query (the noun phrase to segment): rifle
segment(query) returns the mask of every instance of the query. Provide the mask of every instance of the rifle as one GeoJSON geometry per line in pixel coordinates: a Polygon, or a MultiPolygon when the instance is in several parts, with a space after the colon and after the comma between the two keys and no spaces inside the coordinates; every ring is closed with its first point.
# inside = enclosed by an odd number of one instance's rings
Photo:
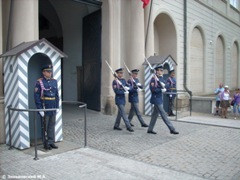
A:
{"type": "Polygon", "coordinates": [[[152,67],[150,63],[145,56],[145,60],[150,68],[152,73],[154,74],[154,77],[161,89],[165,89],[164,92],[166,91],[165,87],[162,86],[165,86],[164,83],[160,82],[158,78],[154,72],[154,68],[152,67]]]}
{"type": "Polygon", "coordinates": [[[128,89],[126,89],[124,85],[122,83],[117,76],[116,72],[113,71],[113,70],[107,61],[105,59],[105,61],[109,68],[115,78],[115,79],[117,82],[117,83],[121,85],[125,92],[126,93],[128,94],[129,93],[128,89]]]}
{"type": "Polygon", "coordinates": [[[142,88],[138,86],[136,82],[132,76],[132,74],[130,70],[128,68],[125,62],[124,63],[124,64],[132,81],[137,88],[138,91],[142,91],[143,89],[142,88]]]}

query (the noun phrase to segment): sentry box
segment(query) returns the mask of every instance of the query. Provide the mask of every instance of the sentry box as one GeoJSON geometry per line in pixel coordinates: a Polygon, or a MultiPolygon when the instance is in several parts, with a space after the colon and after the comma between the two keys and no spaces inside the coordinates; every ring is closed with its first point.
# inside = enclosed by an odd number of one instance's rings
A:
{"type": "MultiPolygon", "coordinates": [[[[4,85],[5,124],[6,144],[9,144],[9,139],[8,106],[11,104],[12,108],[23,109],[36,109],[34,98],[34,88],[36,80],[42,76],[41,68],[43,65],[50,64],[53,66],[53,78],[57,80],[60,100],[59,105],[60,111],[58,111],[56,115],[55,134],[55,142],[63,140],[62,133],[62,103],[61,96],[62,92],[61,85],[61,59],[68,56],[53,45],[50,42],[43,38],[43,39],[35,41],[28,42],[24,42],[13,48],[0,56],[3,58],[4,85]]],[[[30,148],[30,140],[33,140],[34,136],[34,113],[25,111],[11,111],[11,124],[12,146],[20,149],[30,148]]],[[[38,137],[41,137],[41,122],[37,120],[37,125],[38,137]]]]}
{"type": "MultiPolygon", "coordinates": [[[[170,54],[169,56],[150,56],[148,59],[149,63],[151,64],[154,69],[156,66],[163,65],[163,66],[164,71],[168,71],[163,74],[164,79],[167,79],[169,75],[168,72],[174,69],[174,65],[175,67],[177,64],[170,54]]],[[[145,66],[144,73],[144,77],[145,83],[144,85],[145,89],[144,108],[145,115],[149,115],[149,117],[152,113],[152,106],[150,102],[151,94],[151,92],[149,86],[150,81],[153,76],[151,71],[150,68],[146,62],[144,62],[143,65],[145,66]]],[[[163,103],[164,109],[166,109],[165,107],[167,103],[165,99],[163,103]]]]}

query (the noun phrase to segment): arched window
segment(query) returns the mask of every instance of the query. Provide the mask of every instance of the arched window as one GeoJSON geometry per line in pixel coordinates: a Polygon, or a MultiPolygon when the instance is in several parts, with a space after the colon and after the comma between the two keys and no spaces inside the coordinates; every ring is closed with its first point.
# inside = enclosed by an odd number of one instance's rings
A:
{"type": "Polygon", "coordinates": [[[232,49],[231,57],[232,59],[231,74],[232,74],[231,79],[232,84],[232,88],[234,88],[234,89],[238,87],[238,80],[239,64],[239,51],[237,42],[234,42],[232,49]]]}
{"type": "Polygon", "coordinates": [[[225,53],[224,48],[225,50],[224,46],[224,42],[222,36],[218,36],[216,43],[215,56],[215,61],[214,68],[215,66],[214,70],[215,82],[214,80],[215,87],[218,87],[219,83],[224,83],[224,61],[225,53]]]}
{"type": "Polygon", "coordinates": [[[195,27],[197,28],[194,28],[192,33],[190,45],[191,46],[189,64],[189,69],[190,75],[188,76],[189,80],[189,85],[191,90],[196,94],[203,93],[204,87],[204,71],[203,67],[204,63],[204,48],[203,37],[201,32],[199,28],[195,27]]]}

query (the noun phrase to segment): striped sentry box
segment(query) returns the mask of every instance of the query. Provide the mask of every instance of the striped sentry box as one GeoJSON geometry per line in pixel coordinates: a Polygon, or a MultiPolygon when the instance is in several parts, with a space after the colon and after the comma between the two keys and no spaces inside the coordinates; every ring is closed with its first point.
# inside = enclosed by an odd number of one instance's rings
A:
{"type": "MultiPolygon", "coordinates": [[[[68,57],[58,49],[45,39],[41,39],[41,40],[23,43],[15,47],[9,51],[0,56],[4,58],[4,79],[5,119],[5,123],[6,143],[9,144],[9,132],[8,115],[7,106],[11,104],[13,108],[24,109],[29,109],[28,98],[33,98],[28,96],[28,63],[30,59],[33,55],[37,53],[41,53],[47,55],[51,62],[53,66],[53,78],[57,80],[58,83],[59,97],[61,97],[62,91],[61,88],[61,58],[68,57]]],[[[11,111],[11,119],[12,127],[11,131],[12,137],[12,145],[19,149],[24,149],[30,147],[29,123],[29,112],[15,112],[11,111]]],[[[61,98],[60,99],[59,105],[60,111],[56,114],[55,135],[55,141],[63,141],[62,132],[62,102],[61,98]]]]}
{"type": "MultiPolygon", "coordinates": [[[[152,111],[153,105],[150,103],[151,93],[149,86],[151,79],[153,76],[149,67],[146,63],[144,63],[145,67],[144,71],[145,89],[144,107],[144,109],[145,115],[149,115],[149,117],[152,113],[152,111]]],[[[165,58],[164,58],[160,56],[152,56],[148,58],[148,60],[151,64],[154,69],[156,66],[168,64],[169,68],[169,70],[173,70],[174,68],[177,64],[170,55],[165,58]]]]}
{"type": "MultiPolygon", "coordinates": [[[[145,69],[144,73],[145,83],[145,107],[144,105],[145,109],[145,115],[149,115],[149,117],[152,113],[152,109],[153,107],[151,103],[150,104],[151,92],[149,86],[151,80],[153,76],[153,75],[150,68],[148,67],[150,66],[146,66],[145,69]]],[[[153,69],[154,68],[159,65],[161,64],[155,64],[157,65],[152,65],[153,69]]]]}

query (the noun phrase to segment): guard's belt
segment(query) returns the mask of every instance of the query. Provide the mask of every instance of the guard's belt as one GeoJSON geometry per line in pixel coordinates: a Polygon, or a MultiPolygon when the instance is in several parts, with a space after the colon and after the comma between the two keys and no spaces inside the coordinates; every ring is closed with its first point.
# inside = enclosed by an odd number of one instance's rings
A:
{"type": "Polygon", "coordinates": [[[42,100],[55,100],[55,97],[41,97],[42,100]]]}
{"type": "Polygon", "coordinates": [[[175,90],[177,88],[170,88],[170,90],[175,90]]]}

